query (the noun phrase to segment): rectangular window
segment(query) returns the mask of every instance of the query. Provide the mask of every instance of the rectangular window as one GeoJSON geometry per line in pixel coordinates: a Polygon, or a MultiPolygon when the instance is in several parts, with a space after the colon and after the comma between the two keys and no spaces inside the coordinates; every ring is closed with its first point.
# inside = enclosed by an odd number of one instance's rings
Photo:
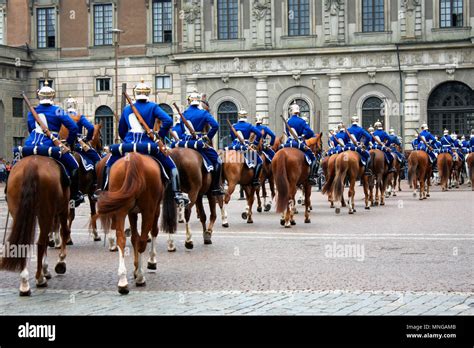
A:
{"type": "Polygon", "coordinates": [[[217,7],[218,33],[218,39],[225,40],[238,38],[238,0],[218,0],[217,7]]]}
{"type": "Polygon", "coordinates": [[[113,33],[111,32],[113,23],[113,11],[112,4],[99,4],[94,6],[94,46],[112,45],[112,41],[113,33]]]}
{"type": "Polygon", "coordinates": [[[463,0],[440,0],[440,25],[442,28],[451,27],[463,27],[463,0]]]}
{"type": "Polygon", "coordinates": [[[111,79],[109,78],[97,78],[96,81],[96,90],[97,92],[110,91],[111,89],[111,79]]]}
{"type": "Polygon", "coordinates": [[[156,76],[156,88],[157,90],[164,89],[171,89],[171,76],[156,76]]]}
{"type": "Polygon", "coordinates": [[[310,5],[309,0],[288,0],[288,36],[305,36],[310,34],[310,5]]]}
{"type": "MultiPolygon", "coordinates": [[[[47,80],[44,79],[40,79],[38,83],[38,89],[40,89],[45,85],[45,81],[47,80]]],[[[48,81],[48,86],[54,89],[54,81],[49,79],[46,81],[48,81]]]]}
{"type": "Polygon", "coordinates": [[[18,118],[22,118],[24,117],[23,100],[22,98],[12,98],[12,113],[13,117],[18,118]]]}
{"type": "Polygon", "coordinates": [[[168,43],[172,42],[172,4],[171,0],[153,0],[153,43],[168,43]]]}
{"type": "Polygon", "coordinates": [[[55,8],[37,8],[37,44],[38,48],[54,48],[56,39],[56,28],[55,8]]]}
{"type": "Polygon", "coordinates": [[[384,0],[363,0],[362,9],[362,15],[363,21],[362,32],[380,32],[384,31],[385,26],[384,15],[384,0]]]}
{"type": "Polygon", "coordinates": [[[0,8],[0,44],[4,44],[4,12],[3,8],[0,8]]]}
{"type": "Polygon", "coordinates": [[[16,147],[23,146],[24,142],[24,137],[13,137],[13,146],[16,147]]]}

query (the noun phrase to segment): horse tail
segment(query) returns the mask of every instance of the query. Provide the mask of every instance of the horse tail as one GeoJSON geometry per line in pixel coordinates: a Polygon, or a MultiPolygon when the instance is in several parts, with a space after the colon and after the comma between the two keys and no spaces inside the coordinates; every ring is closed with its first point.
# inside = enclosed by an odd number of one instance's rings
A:
{"type": "Polygon", "coordinates": [[[168,184],[166,187],[164,196],[163,205],[163,215],[161,223],[161,229],[165,232],[170,234],[174,234],[177,229],[177,208],[174,199],[174,193],[172,189],[172,185],[168,184]]]}
{"type": "Polygon", "coordinates": [[[111,214],[115,211],[126,208],[131,209],[135,201],[137,194],[141,193],[145,188],[146,184],[144,175],[142,175],[139,164],[140,162],[140,156],[130,152],[128,161],[126,161],[125,170],[125,177],[121,188],[117,191],[106,191],[103,193],[98,201],[98,214],[102,216],[111,214]]]}
{"type": "MultiPolygon", "coordinates": [[[[36,200],[38,199],[39,184],[38,165],[31,160],[28,170],[24,171],[23,185],[19,205],[14,220],[10,236],[9,235],[8,243],[17,247],[17,250],[23,250],[26,246],[30,246],[33,244],[35,232],[35,223],[38,212],[38,204],[36,200]]],[[[0,265],[0,269],[8,271],[22,271],[26,266],[27,257],[26,253],[20,253],[20,255],[9,256],[2,258],[0,265]]]]}
{"type": "Polygon", "coordinates": [[[417,154],[416,152],[412,152],[409,157],[408,160],[409,164],[408,177],[408,181],[411,185],[414,176],[415,178],[418,165],[418,159],[417,154]]]}
{"type": "Polygon", "coordinates": [[[323,186],[321,190],[322,194],[328,194],[333,184],[334,178],[333,174],[332,176],[331,174],[329,166],[329,162],[328,164],[328,168],[327,172],[328,174],[326,180],[327,180],[325,184],[323,186]]]}
{"type": "Polygon", "coordinates": [[[449,179],[449,172],[448,159],[446,156],[442,156],[441,159],[442,160],[440,164],[441,174],[440,172],[441,182],[442,184],[447,183],[447,182],[449,179]]]}
{"type": "Polygon", "coordinates": [[[287,163],[286,157],[284,151],[275,163],[275,169],[274,178],[277,189],[277,202],[276,209],[277,213],[281,213],[285,211],[287,207],[289,199],[289,184],[286,167],[287,163]]]}
{"type": "Polygon", "coordinates": [[[342,197],[344,188],[344,181],[347,174],[347,172],[349,168],[349,162],[347,158],[346,160],[347,153],[344,153],[343,156],[337,158],[336,161],[336,173],[333,184],[333,200],[336,202],[340,201],[342,197]],[[338,169],[337,163],[341,164],[341,168],[338,169]]]}

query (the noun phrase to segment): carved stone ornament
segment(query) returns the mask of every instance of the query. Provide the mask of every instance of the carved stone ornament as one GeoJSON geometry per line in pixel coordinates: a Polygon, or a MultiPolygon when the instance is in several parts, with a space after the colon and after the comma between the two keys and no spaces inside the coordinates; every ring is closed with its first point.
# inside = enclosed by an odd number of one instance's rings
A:
{"type": "Polygon", "coordinates": [[[222,76],[221,74],[221,79],[223,83],[227,85],[229,81],[229,75],[227,74],[223,74],[222,76]]]}
{"type": "Polygon", "coordinates": [[[376,83],[376,71],[374,70],[369,70],[368,73],[369,78],[371,83],[376,83]]]}
{"type": "Polygon", "coordinates": [[[414,11],[416,8],[416,6],[420,5],[421,0],[403,0],[404,6],[406,11],[414,11]]]}
{"type": "Polygon", "coordinates": [[[258,20],[260,20],[264,18],[268,10],[270,9],[271,5],[269,0],[254,0],[253,5],[252,13],[254,17],[258,20]]]}
{"type": "Polygon", "coordinates": [[[450,64],[446,66],[446,72],[448,76],[448,79],[453,80],[454,80],[454,76],[456,69],[456,65],[454,64],[450,64]]]}
{"type": "Polygon", "coordinates": [[[325,6],[325,11],[329,13],[330,13],[331,16],[335,16],[338,15],[340,9],[341,3],[342,0],[325,0],[324,4],[325,6]]]}
{"type": "Polygon", "coordinates": [[[301,71],[297,70],[296,70],[292,72],[292,76],[295,81],[298,82],[301,78],[301,71]]]}
{"type": "Polygon", "coordinates": [[[188,2],[184,4],[182,10],[183,10],[184,18],[185,22],[189,24],[193,24],[198,17],[199,19],[200,11],[200,4],[199,0],[192,0],[192,2],[188,2]]]}

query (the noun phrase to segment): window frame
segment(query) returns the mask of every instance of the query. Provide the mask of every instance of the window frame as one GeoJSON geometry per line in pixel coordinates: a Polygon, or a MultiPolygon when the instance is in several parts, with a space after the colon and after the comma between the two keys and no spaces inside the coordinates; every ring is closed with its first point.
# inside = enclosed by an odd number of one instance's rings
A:
{"type": "MultiPolygon", "coordinates": [[[[58,26],[59,22],[59,18],[57,14],[57,7],[53,6],[43,6],[39,7],[35,7],[34,16],[34,21],[36,48],[41,50],[50,49],[54,49],[58,47],[59,38],[58,33],[59,33],[58,26]],[[48,47],[48,38],[47,34],[45,35],[46,43],[46,47],[40,47],[39,42],[39,10],[52,10],[53,12],[54,25],[55,41],[53,47],[48,47]]],[[[48,30],[47,25],[47,16],[45,22],[46,27],[45,28],[45,34],[48,30]]]]}
{"type": "MultiPolygon", "coordinates": [[[[242,37],[241,32],[241,23],[242,25],[241,16],[242,12],[241,5],[241,0],[217,0],[214,6],[215,10],[214,9],[215,29],[215,39],[222,41],[227,41],[238,40],[242,37]],[[236,7],[237,11],[236,18],[236,37],[230,37],[229,35],[226,37],[221,37],[219,14],[219,1],[227,1],[227,5],[229,1],[236,1],[237,5],[236,7]]],[[[228,31],[231,28],[228,23],[227,27],[228,31]]],[[[229,15],[226,16],[229,17],[229,15]]],[[[230,33],[230,31],[227,32],[230,33]]]]}
{"type": "MultiPolygon", "coordinates": [[[[92,4],[91,5],[92,9],[91,10],[91,38],[91,42],[93,47],[109,47],[114,45],[114,34],[104,30],[103,34],[104,36],[102,40],[102,44],[96,44],[96,7],[101,7],[105,8],[107,6],[111,6],[111,27],[109,30],[113,29],[115,25],[116,4],[112,2],[97,2],[92,4]],[[104,43],[106,34],[110,34],[110,43],[104,43]]],[[[106,29],[104,27],[105,20],[102,23],[102,29],[106,29]]]]}
{"type": "Polygon", "coordinates": [[[23,100],[22,98],[12,97],[12,117],[17,119],[21,118],[25,118],[25,109],[23,104],[23,100]],[[17,108],[20,104],[21,106],[21,116],[19,116],[16,112],[16,106],[17,108]]]}
{"type": "MultiPolygon", "coordinates": [[[[308,2],[307,5],[308,9],[306,10],[308,11],[307,18],[307,33],[302,33],[301,30],[301,20],[298,21],[298,33],[296,34],[291,34],[290,31],[291,30],[290,25],[291,21],[288,15],[287,21],[288,19],[287,25],[287,30],[286,32],[288,37],[296,37],[307,36],[311,35],[312,31],[311,14],[312,14],[311,5],[312,1],[308,0],[304,0],[308,2]]],[[[301,11],[301,3],[299,2],[304,1],[302,0],[287,0],[286,5],[287,13],[291,13],[289,12],[293,9],[290,9],[290,2],[293,1],[297,1],[298,3],[298,12],[300,15],[301,11]]]]}
{"type": "MultiPolygon", "coordinates": [[[[151,0],[150,13],[151,11],[151,24],[150,28],[151,42],[153,44],[172,44],[174,41],[175,28],[174,27],[174,8],[172,0],[151,0]],[[169,16],[170,21],[169,25],[171,29],[170,37],[170,41],[165,41],[165,24],[163,21],[161,30],[162,36],[163,41],[156,41],[155,20],[155,8],[156,4],[162,4],[166,3],[170,3],[170,9],[169,16]]],[[[162,9],[165,7],[162,5],[162,9]]],[[[163,12],[162,15],[163,17],[163,12]]]]}
{"type": "Polygon", "coordinates": [[[450,31],[466,30],[470,30],[470,19],[471,13],[469,0],[462,0],[463,12],[463,18],[462,25],[454,27],[453,26],[447,27],[441,27],[441,0],[434,0],[433,13],[433,26],[431,30],[435,32],[438,31],[450,31]]]}
{"type": "Polygon", "coordinates": [[[101,94],[99,93],[108,94],[113,91],[112,90],[113,86],[112,79],[113,78],[106,76],[95,77],[95,92],[101,94]],[[109,89],[107,90],[99,90],[99,80],[109,80],[109,89]]]}
{"type": "Polygon", "coordinates": [[[155,90],[158,92],[171,91],[173,88],[173,82],[172,75],[164,74],[157,74],[159,75],[155,75],[155,90]],[[165,78],[168,77],[169,79],[169,88],[159,88],[158,85],[158,80],[161,78],[165,78]]]}
{"type": "Polygon", "coordinates": [[[438,16],[439,24],[439,28],[460,28],[464,27],[464,22],[465,10],[464,1],[462,0],[438,0],[439,8],[439,18],[438,16]],[[462,16],[460,25],[453,25],[453,10],[454,2],[458,3],[458,1],[460,2],[461,6],[461,14],[462,16]],[[450,14],[448,18],[449,18],[450,25],[442,25],[444,24],[442,23],[447,21],[443,20],[443,10],[442,3],[446,3],[447,1],[449,4],[449,10],[450,14]]]}
{"type": "Polygon", "coordinates": [[[362,0],[361,5],[362,5],[361,10],[361,16],[362,24],[361,22],[362,27],[361,28],[363,33],[371,33],[384,32],[386,27],[385,24],[386,20],[385,1],[381,0],[382,6],[382,11],[376,11],[377,6],[376,3],[379,0],[362,0]],[[366,21],[369,21],[365,17],[364,7],[365,9],[364,3],[367,1],[371,1],[371,7],[372,11],[371,15],[372,17],[367,25],[366,25],[366,21]],[[378,15],[382,14],[382,23],[381,27],[377,27],[376,20],[381,18],[376,17],[377,13],[378,15]],[[369,30],[366,30],[366,26],[370,27],[369,30]]]}
{"type": "Polygon", "coordinates": [[[6,22],[6,12],[5,7],[0,5],[0,45],[5,45],[6,43],[6,31],[7,27],[6,22]]]}

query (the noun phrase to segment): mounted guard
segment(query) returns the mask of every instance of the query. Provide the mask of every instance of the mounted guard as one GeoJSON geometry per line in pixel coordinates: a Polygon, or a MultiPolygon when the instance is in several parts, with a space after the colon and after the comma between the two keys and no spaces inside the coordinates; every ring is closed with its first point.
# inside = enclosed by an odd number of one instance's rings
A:
{"type": "Polygon", "coordinates": [[[421,131],[418,136],[418,142],[416,149],[424,151],[429,155],[430,161],[434,168],[436,166],[436,162],[437,154],[433,151],[433,147],[436,140],[434,136],[429,132],[428,126],[426,123],[421,125],[421,131]]]}
{"type": "Polygon", "coordinates": [[[372,147],[374,149],[378,149],[383,151],[386,161],[388,165],[388,169],[387,173],[391,173],[395,171],[393,164],[393,155],[391,154],[391,150],[388,146],[389,140],[389,136],[385,131],[381,122],[377,121],[374,125],[375,129],[373,136],[375,142],[372,147]]]}
{"type": "Polygon", "coordinates": [[[346,144],[346,148],[357,152],[360,156],[361,162],[365,168],[365,175],[371,176],[372,174],[370,167],[371,163],[371,159],[369,151],[367,150],[372,144],[372,135],[359,125],[359,118],[356,114],[351,118],[352,124],[346,131],[352,135],[350,138],[350,143],[346,144]]]}
{"type": "Polygon", "coordinates": [[[270,164],[275,154],[272,148],[274,146],[276,137],[273,131],[267,126],[263,124],[263,117],[260,115],[256,115],[256,125],[255,127],[259,132],[262,136],[262,151],[267,161],[268,161],[270,164]],[[270,137],[270,142],[267,141],[268,137],[270,137]]]}

